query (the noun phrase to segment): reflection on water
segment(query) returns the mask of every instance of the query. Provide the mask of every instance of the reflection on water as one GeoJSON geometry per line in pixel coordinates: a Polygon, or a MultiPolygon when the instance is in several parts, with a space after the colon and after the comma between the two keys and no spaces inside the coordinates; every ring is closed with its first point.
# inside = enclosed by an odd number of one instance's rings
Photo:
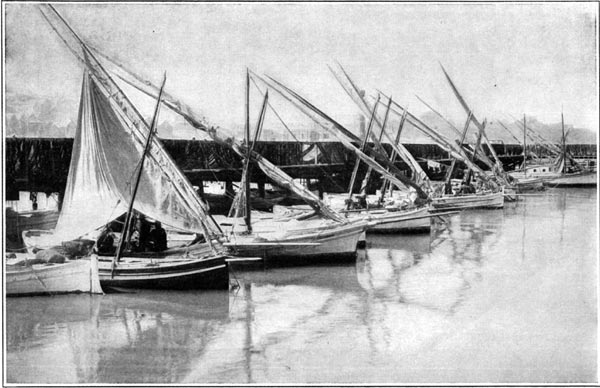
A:
{"type": "Polygon", "coordinates": [[[354,264],[235,272],[241,287],[228,292],[141,293],[98,296],[79,295],[44,298],[22,298],[6,300],[7,382],[36,383],[438,383],[596,382],[596,190],[572,190],[554,190],[545,195],[526,197],[502,210],[464,212],[453,216],[446,227],[434,228],[431,235],[401,236],[372,236],[354,264]]]}

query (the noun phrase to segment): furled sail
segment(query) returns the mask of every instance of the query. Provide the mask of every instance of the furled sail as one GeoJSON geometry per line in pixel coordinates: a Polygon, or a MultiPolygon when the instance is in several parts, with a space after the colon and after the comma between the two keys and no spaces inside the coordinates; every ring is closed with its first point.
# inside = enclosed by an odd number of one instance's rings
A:
{"type": "Polygon", "coordinates": [[[493,171],[497,171],[497,176],[505,181],[505,183],[508,183],[507,177],[502,164],[490,142],[488,137],[485,131],[485,126],[477,119],[456,87],[448,74],[443,66],[440,64],[443,72],[456,97],[461,105],[465,111],[471,118],[471,120],[483,135],[483,139],[488,147],[493,156],[496,163],[493,171]]]}
{"type": "Polygon", "coordinates": [[[370,150],[377,159],[372,158],[351,143],[354,142],[360,142],[360,139],[309,102],[291,89],[271,77],[267,80],[255,75],[253,76],[257,78],[277,92],[315,122],[323,128],[334,135],[342,144],[370,167],[378,172],[392,183],[400,188],[404,188],[408,186],[413,187],[421,198],[427,198],[427,193],[418,185],[413,181],[404,176],[396,166],[390,161],[388,156],[383,154],[374,148],[370,150]],[[388,167],[389,171],[384,168],[382,164],[388,167]]]}
{"type": "MultiPolygon", "coordinates": [[[[98,228],[127,211],[127,206],[131,200],[135,176],[144,149],[144,138],[121,111],[118,105],[90,73],[86,70],[83,81],[78,122],[63,205],[55,231],[58,238],[64,240],[75,238],[98,228]]],[[[178,188],[185,182],[177,182],[175,174],[165,174],[165,170],[177,169],[169,160],[162,158],[155,139],[141,175],[140,184],[134,205],[135,209],[150,217],[175,228],[204,234],[211,238],[220,234],[220,230],[202,210],[198,203],[199,199],[192,189],[186,192],[178,188]]]]}
{"type": "MultiPolygon", "coordinates": [[[[454,158],[460,160],[473,170],[479,173],[483,179],[486,179],[486,175],[481,168],[471,161],[464,148],[458,142],[454,143],[447,139],[436,131],[432,129],[423,122],[400,105],[396,101],[392,101],[393,107],[391,111],[400,116],[407,112],[406,120],[414,127],[429,137],[454,158]]],[[[384,93],[381,93],[382,96],[387,97],[384,93]]]]}
{"type": "MultiPolygon", "coordinates": [[[[381,130],[383,135],[388,141],[394,150],[410,167],[413,172],[413,178],[416,183],[425,187],[429,187],[430,185],[428,177],[419,164],[405,147],[400,142],[396,143],[385,130],[380,118],[376,114],[375,118],[375,122],[381,130]]],[[[355,83],[351,79],[342,66],[338,64],[340,70],[343,76],[335,72],[330,66],[330,70],[335,77],[346,92],[360,109],[364,115],[368,116],[373,109],[367,102],[361,94],[355,83]]],[[[371,137],[375,144],[380,143],[372,132],[371,137]]]]}

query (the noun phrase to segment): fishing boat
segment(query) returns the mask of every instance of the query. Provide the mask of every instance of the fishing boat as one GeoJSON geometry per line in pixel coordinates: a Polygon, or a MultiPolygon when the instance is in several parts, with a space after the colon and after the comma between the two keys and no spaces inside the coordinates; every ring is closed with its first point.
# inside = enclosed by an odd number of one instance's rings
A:
{"type": "Polygon", "coordinates": [[[50,230],[55,228],[58,218],[58,211],[45,209],[41,210],[19,211],[14,211],[10,206],[5,209],[5,230],[4,234],[5,238],[5,247],[8,252],[22,252],[25,250],[22,238],[21,238],[23,231],[30,230],[50,230]]]}
{"type": "Polygon", "coordinates": [[[483,209],[499,209],[504,207],[504,189],[499,190],[501,191],[475,194],[444,195],[432,198],[431,206],[434,211],[443,210],[483,209]]]}
{"type": "MultiPolygon", "coordinates": [[[[522,193],[530,191],[539,191],[544,189],[544,179],[540,177],[525,176],[525,177],[517,178],[516,183],[513,184],[513,186],[516,190],[516,193],[522,193]]],[[[513,176],[512,172],[510,176],[513,176]]]]}
{"type": "MultiPolygon", "coordinates": [[[[313,220],[263,220],[253,223],[251,234],[237,233],[230,234],[230,241],[226,244],[235,256],[246,257],[260,257],[267,260],[281,259],[280,263],[313,263],[325,261],[329,263],[335,261],[355,258],[360,237],[370,223],[362,219],[350,220],[343,223],[318,218],[313,220]]],[[[238,224],[242,229],[244,225],[238,224]]]]}
{"type": "Polygon", "coordinates": [[[84,42],[70,27],[51,5],[41,7],[42,14],[69,49],[84,66],[84,72],[77,125],[64,199],[57,224],[51,236],[40,234],[37,246],[42,238],[56,245],[75,239],[92,238],[109,235],[113,241],[108,250],[101,250],[97,242],[99,279],[102,285],[108,287],[177,289],[228,288],[229,278],[227,263],[229,256],[223,244],[224,237],[220,228],[208,212],[208,208],[166,151],[160,140],[155,136],[158,114],[161,105],[162,87],[158,95],[152,121],[149,125],[84,42]],[[143,216],[153,220],[155,230],[159,222],[171,228],[196,234],[197,238],[187,246],[170,249],[161,248],[151,252],[141,244],[141,231],[133,221],[139,222],[143,216]],[[109,228],[125,215],[120,236],[109,228]],[[132,243],[132,235],[139,233],[139,247],[132,243]]]}
{"type": "Polygon", "coordinates": [[[371,226],[367,228],[367,233],[408,233],[429,232],[431,228],[431,215],[427,206],[400,211],[380,210],[372,210],[367,213],[365,219],[371,222],[371,226]]]}
{"type": "Polygon", "coordinates": [[[572,164],[569,167],[561,166],[561,163],[546,163],[542,164],[534,164],[528,165],[524,168],[511,172],[511,175],[518,179],[518,182],[527,181],[534,181],[537,183],[552,187],[589,187],[596,186],[597,182],[597,175],[596,171],[588,169],[572,164]]]}
{"type": "Polygon", "coordinates": [[[561,143],[560,147],[554,145],[554,149],[558,151],[555,160],[551,163],[528,165],[523,165],[521,170],[517,171],[513,175],[519,178],[528,178],[537,179],[543,181],[545,185],[552,187],[596,187],[598,179],[597,173],[594,169],[582,165],[575,160],[573,156],[568,153],[566,147],[566,135],[564,125],[564,116],[561,112],[561,126],[562,130],[561,143]]]}
{"type": "Polygon", "coordinates": [[[21,296],[50,295],[70,293],[103,293],[100,285],[97,260],[94,256],[88,259],[67,260],[62,263],[43,263],[29,264],[33,261],[29,254],[15,254],[14,258],[6,260],[5,269],[5,288],[6,296],[21,296]]]}
{"type": "Polygon", "coordinates": [[[363,219],[369,222],[367,229],[367,233],[425,233],[430,231],[431,225],[431,218],[437,216],[430,213],[428,206],[411,206],[412,201],[408,198],[403,198],[399,195],[395,195],[386,197],[386,201],[383,205],[379,205],[379,195],[366,196],[367,207],[362,209],[358,208],[347,210],[345,206],[347,195],[343,194],[333,194],[329,193],[324,195],[326,202],[336,210],[346,214],[349,219],[363,219]]]}
{"type": "MultiPolygon", "coordinates": [[[[258,256],[265,260],[283,259],[285,263],[313,262],[325,259],[355,258],[359,239],[368,224],[365,220],[347,220],[315,196],[309,203],[317,204],[315,211],[308,207],[300,211],[298,215],[289,214],[288,208],[281,212],[281,206],[276,206],[272,214],[263,213],[258,218],[252,210],[250,186],[251,154],[260,135],[268,103],[268,91],[264,96],[262,107],[252,141],[250,143],[249,112],[249,97],[250,75],[246,72],[246,142],[248,146],[244,162],[240,187],[233,201],[229,216],[219,222],[222,228],[229,231],[230,241],[226,244],[234,256],[258,256]]],[[[292,192],[301,196],[307,196],[310,192],[296,185],[293,179],[283,176],[283,172],[276,168],[262,169],[269,176],[277,176],[284,179],[292,192]]]]}
{"type": "Polygon", "coordinates": [[[550,163],[548,164],[533,164],[526,167],[511,174],[519,179],[519,181],[527,179],[533,179],[547,186],[554,187],[592,187],[597,185],[597,172],[579,167],[575,165],[568,167],[561,166],[561,162],[557,165],[550,163]]]}
{"type": "Polygon", "coordinates": [[[38,230],[50,230],[54,228],[58,219],[58,211],[45,209],[42,210],[16,211],[9,207],[8,206],[5,210],[6,223],[5,226],[5,235],[10,236],[18,236],[25,230],[35,229],[38,230]]]}
{"type": "Polygon", "coordinates": [[[214,255],[208,247],[200,245],[186,249],[174,249],[155,254],[134,255],[122,257],[117,268],[113,269],[113,257],[107,256],[99,256],[98,261],[99,280],[104,288],[110,290],[116,290],[123,288],[183,290],[196,289],[229,289],[229,279],[227,261],[227,257],[223,255],[214,255]]]}

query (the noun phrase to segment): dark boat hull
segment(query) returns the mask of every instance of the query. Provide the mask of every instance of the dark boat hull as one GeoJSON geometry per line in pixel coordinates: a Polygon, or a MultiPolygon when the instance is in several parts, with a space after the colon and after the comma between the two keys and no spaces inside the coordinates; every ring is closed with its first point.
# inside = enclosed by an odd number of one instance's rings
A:
{"type": "Polygon", "coordinates": [[[139,258],[123,258],[112,272],[112,258],[107,257],[99,259],[99,277],[103,289],[113,289],[123,288],[175,290],[208,289],[229,289],[229,272],[226,260],[229,256],[221,255],[208,258],[196,259],[183,259],[179,260],[139,258]]]}

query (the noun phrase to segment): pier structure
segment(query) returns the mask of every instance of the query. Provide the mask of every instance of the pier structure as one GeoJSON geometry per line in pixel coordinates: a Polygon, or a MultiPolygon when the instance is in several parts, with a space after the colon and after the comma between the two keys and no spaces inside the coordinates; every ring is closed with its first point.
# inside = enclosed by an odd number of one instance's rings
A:
{"type": "MultiPolygon", "coordinates": [[[[5,162],[6,200],[17,198],[20,191],[59,193],[59,199],[64,191],[68,174],[73,142],[73,138],[5,138],[5,162]]],[[[355,155],[338,142],[310,142],[258,141],[255,150],[294,178],[305,179],[318,191],[341,192],[346,191],[350,180],[351,167],[355,161],[355,155]]],[[[201,195],[204,181],[221,181],[231,188],[231,184],[240,180],[242,166],[240,158],[228,148],[210,141],[200,140],[178,140],[162,139],[166,149],[193,185],[198,187],[201,195]]],[[[450,162],[448,154],[435,144],[405,144],[406,148],[412,153],[433,181],[450,162]]],[[[510,171],[522,162],[522,145],[498,143],[492,145],[503,163],[506,170],[510,171]]],[[[596,158],[596,145],[588,144],[570,144],[567,149],[578,158],[596,158]]],[[[269,181],[259,168],[254,168],[250,180],[258,185],[260,193],[269,181]]],[[[397,166],[410,177],[410,170],[404,162],[398,160],[397,166]]],[[[367,169],[364,165],[359,172],[359,177],[365,174],[367,169]]],[[[377,179],[373,179],[374,187],[378,184],[377,179]]]]}

